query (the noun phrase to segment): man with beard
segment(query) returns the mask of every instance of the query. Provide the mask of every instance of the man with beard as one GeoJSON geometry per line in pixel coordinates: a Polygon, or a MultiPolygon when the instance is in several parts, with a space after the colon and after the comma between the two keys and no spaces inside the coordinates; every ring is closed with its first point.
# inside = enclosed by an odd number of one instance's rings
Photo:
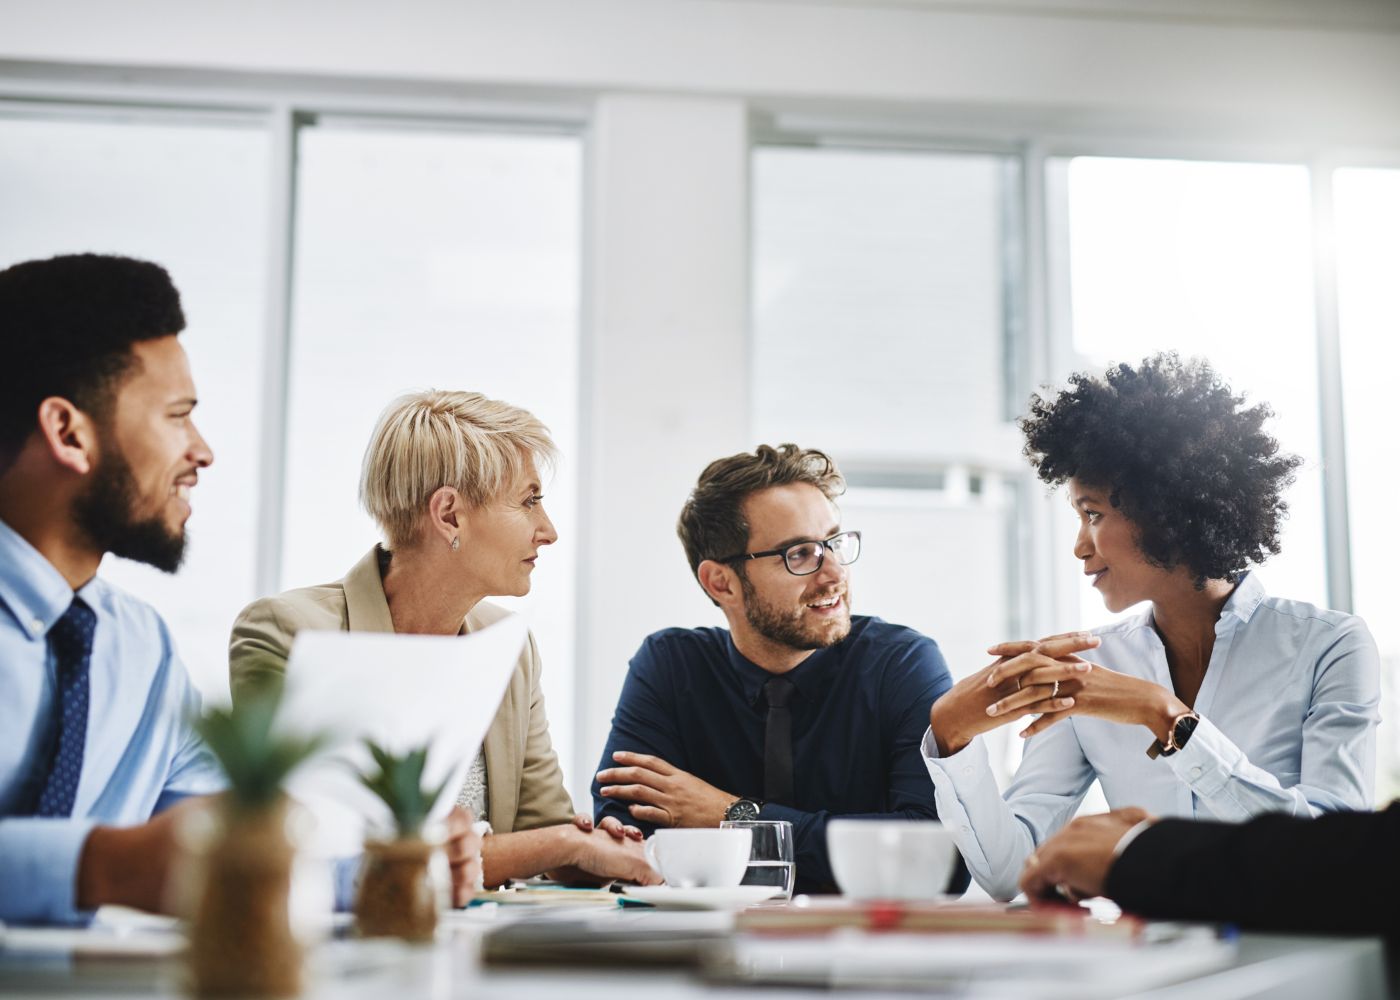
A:
{"type": "MultiPolygon", "coordinates": [[[[937,644],[913,630],[850,613],[849,567],[860,555],[860,532],[843,530],[835,503],[845,484],[833,461],[822,452],[786,444],[717,460],[705,469],[681,514],[677,529],[696,580],[724,615],[730,628],[666,629],[647,638],[631,661],[593,790],[596,820],[611,815],[651,831],[658,827],[714,827],[726,819],[787,820],[794,828],[797,892],[833,891],[826,845],[826,824],[835,817],[936,819],[935,799],[919,750],[927,707],[952,685],[937,644]]],[[[965,869],[953,879],[958,892],[968,884],[965,869]]]]}
{"type": "Polygon", "coordinates": [[[182,561],[191,488],[214,457],[191,419],[196,399],[187,361],[176,335],[185,325],[178,294],[160,266],[124,258],[82,255],[27,262],[0,272],[0,689],[0,885],[0,919],[9,922],[72,922],[104,902],[160,910],[166,865],[173,852],[179,799],[220,790],[223,775],[189,725],[200,704],[167,628],[155,610],[95,576],[104,553],[110,552],[174,572],[182,561]]]}

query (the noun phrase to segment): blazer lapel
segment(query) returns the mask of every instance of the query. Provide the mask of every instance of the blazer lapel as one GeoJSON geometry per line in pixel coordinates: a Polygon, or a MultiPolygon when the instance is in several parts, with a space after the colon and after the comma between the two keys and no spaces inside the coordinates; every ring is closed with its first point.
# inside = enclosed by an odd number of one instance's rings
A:
{"type": "Polygon", "coordinates": [[[394,627],[384,592],[379,567],[379,546],[376,545],[348,571],[342,581],[346,600],[348,626],[350,631],[393,633],[394,627]]]}
{"type": "MultiPolygon", "coordinates": [[[[494,828],[502,832],[513,831],[519,801],[518,779],[523,765],[521,745],[522,741],[516,721],[514,682],[513,677],[483,741],[483,750],[486,762],[489,820],[494,828]]],[[[465,621],[466,632],[472,632],[485,626],[469,613],[465,621]]]]}

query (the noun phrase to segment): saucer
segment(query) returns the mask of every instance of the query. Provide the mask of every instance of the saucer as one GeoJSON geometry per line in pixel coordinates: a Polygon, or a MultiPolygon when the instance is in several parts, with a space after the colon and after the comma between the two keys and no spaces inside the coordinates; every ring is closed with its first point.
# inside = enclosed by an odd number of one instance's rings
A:
{"type": "Polygon", "coordinates": [[[781,887],[756,885],[743,885],[723,887],[701,887],[683,888],[661,885],[657,886],[638,886],[630,888],[624,893],[626,898],[650,904],[658,908],[669,909],[709,910],[740,909],[781,895],[781,887]]]}

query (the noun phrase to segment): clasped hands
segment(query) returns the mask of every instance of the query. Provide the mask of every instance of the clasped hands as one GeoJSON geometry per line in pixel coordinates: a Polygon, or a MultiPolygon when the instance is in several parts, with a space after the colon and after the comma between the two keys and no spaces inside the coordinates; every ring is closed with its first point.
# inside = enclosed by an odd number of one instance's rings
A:
{"type": "Polygon", "coordinates": [[[1128,724],[1141,724],[1159,736],[1176,716],[1189,709],[1161,685],[1097,665],[1076,655],[1099,646],[1098,637],[1086,632],[1070,632],[1035,641],[1005,642],[987,649],[998,660],[956,684],[930,707],[930,725],[942,757],[958,753],[976,736],[1028,714],[1040,715],[1019,733],[1024,738],[1039,733],[1072,714],[1084,714],[1128,724]]]}
{"type": "Polygon", "coordinates": [[[628,810],[633,818],[660,827],[714,827],[723,821],[727,808],[738,797],[713,786],[657,756],[617,750],[612,756],[617,766],[601,770],[596,774],[602,796],[628,802],[628,810]]]}

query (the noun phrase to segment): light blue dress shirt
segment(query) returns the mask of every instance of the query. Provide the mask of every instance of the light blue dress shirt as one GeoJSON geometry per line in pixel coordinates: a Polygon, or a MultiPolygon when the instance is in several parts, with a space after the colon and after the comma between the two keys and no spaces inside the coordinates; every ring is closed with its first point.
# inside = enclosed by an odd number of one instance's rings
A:
{"type": "MultiPolygon", "coordinates": [[[[1374,641],[1361,618],[1267,595],[1255,573],[1243,577],[1222,610],[1207,671],[1193,709],[1203,718],[1185,748],[1170,756],[1150,759],[1145,752],[1153,737],[1144,727],[1075,715],[1026,740],[1022,763],[1004,796],[1000,794],[980,737],[951,757],[941,758],[931,732],[924,734],[923,751],[935,789],[939,817],[952,832],[975,879],[991,896],[1008,900],[1018,893],[1018,877],[1030,852],[1071,819],[1093,781],[1098,778],[1110,808],[1138,806],[1157,816],[1239,821],[1273,810],[1307,818],[1328,811],[1372,808],[1379,695],[1379,657],[1374,641]]],[[[1082,655],[1106,667],[1173,689],[1166,656],[1149,611],[1095,631],[1102,645],[1082,655]]]]}
{"type": "Polygon", "coordinates": [[[55,567],[9,526],[0,520],[0,735],[0,866],[0,921],[23,923],[79,922],[87,916],[75,909],[75,879],[82,846],[94,825],[138,825],[184,796],[217,792],[225,786],[221,770],[191,727],[201,701],[176,651],[168,628],[154,609],[97,577],[76,592],[96,612],[97,622],[90,664],[90,707],[82,771],[71,819],[8,818],[30,774],[41,766],[56,689],[55,667],[45,635],[71,604],[75,594],[55,567]]]}

